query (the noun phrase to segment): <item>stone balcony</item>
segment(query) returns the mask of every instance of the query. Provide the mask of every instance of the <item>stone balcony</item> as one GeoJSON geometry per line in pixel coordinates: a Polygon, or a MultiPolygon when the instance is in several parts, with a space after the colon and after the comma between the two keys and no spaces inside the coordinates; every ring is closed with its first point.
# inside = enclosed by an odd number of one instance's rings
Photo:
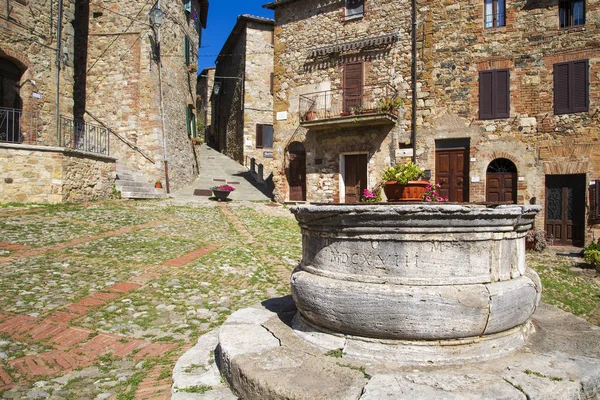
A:
{"type": "Polygon", "coordinates": [[[300,124],[304,127],[317,130],[363,126],[386,125],[395,125],[398,119],[398,111],[401,106],[395,90],[386,84],[385,86],[366,86],[361,89],[345,90],[329,90],[301,95],[299,103],[300,117],[300,124]]]}

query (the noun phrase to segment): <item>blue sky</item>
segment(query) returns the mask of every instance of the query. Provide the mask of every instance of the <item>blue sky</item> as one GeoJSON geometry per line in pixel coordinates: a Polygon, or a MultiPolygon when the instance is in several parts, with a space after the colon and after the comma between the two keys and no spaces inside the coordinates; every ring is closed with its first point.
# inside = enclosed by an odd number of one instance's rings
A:
{"type": "Polygon", "coordinates": [[[209,10],[207,28],[203,33],[201,47],[199,53],[199,72],[205,68],[213,66],[217,55],[220,51],[236,22],[238,15],[247,14],[264,17],[273,18],[273,11],[262,8],[262,5],[272,2],[272,0],[209,0],[209,10]]]}

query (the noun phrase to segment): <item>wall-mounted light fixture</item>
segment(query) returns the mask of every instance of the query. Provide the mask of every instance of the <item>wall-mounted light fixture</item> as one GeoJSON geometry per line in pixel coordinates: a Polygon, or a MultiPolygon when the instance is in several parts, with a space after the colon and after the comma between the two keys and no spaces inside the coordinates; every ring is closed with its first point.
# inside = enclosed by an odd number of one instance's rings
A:
{"type": "Polygon", "coordinates": [[[221,86],[221,82],[215,82],[213,86],[213,94],[216,96],[218,96],[220,92],[221,86]]]}

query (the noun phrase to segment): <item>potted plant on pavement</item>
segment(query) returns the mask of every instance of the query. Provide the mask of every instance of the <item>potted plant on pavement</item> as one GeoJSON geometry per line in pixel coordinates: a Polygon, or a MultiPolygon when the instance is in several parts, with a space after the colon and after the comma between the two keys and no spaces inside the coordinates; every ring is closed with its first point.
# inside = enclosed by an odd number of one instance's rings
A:
{"type": "Polygon", "coordinates": [[[402,201],[421,201],[429,182],[421,180],[424,174],[424,170],[415,163],[408,161],[408,162],[399,164],[395,166],[390,166],[385,169],[382,174],[382,178],[384,183],[384,191],[389,202],[402,201]]]}
{"type": "Polygon", "coordinates": [[[155,183],[155,188],[161,189],[162,188],[162,184],[160,180],[157,180],[155,183]]]}
{"type": "Polygon", "coordinates": [[[226,184],[225,185],[215,186],[211,187],[214,197],[216,197],[218,201],[226,200],[231,192],[236,190],[234,187],[226,184]]]}

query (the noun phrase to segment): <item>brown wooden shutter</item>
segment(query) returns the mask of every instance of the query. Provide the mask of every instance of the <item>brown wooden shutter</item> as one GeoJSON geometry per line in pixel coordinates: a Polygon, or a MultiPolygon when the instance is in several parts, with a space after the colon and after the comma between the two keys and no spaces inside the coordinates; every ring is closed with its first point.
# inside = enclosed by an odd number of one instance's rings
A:
{"type": "Polygon", "coordinates": [[[346,63],[344,66],[344,85],[343,89],[344,95],[344,111],[350,111],[351,108],[356,108],[362,106],[363,80],[363,62],[358,62],[356,63],[346,63]]]}
{"type": "Polygon", "coordinates": [[[491,119],[494,117],[493,112],[493,71],[481,71],[479,78],[479,119],[491,119]]]}
{"type": "Polygon", "coordinates": [[[257,124],[256,127],[256,148],[263,148],[264,143],[263,136],[263,125],[261,124],[257,124]]]}
{"type": "Polygon", "coordinates": [[[594,195],[593,200],[594,198],[593,208],[595,212],[595,217],[596,221],[600,221],[600,180],[596,180],[595,183],[594,187],[595,187],[594,195]]]}
{"type": "Polygon", "coordinates": [[[270,94],[273,95],[274,93],[274,73],[270,73],[270,94]]]}
{"type": "Polygon", "coordinates": [[[572,62],[570,71],[572,85],[572,112],[584,112],[589,110],[589,99],[588,95],[589,91],[588,72],[588,60],[581,60],[572,62]]]}
{"type": "Polygon", "coordinates": [[[496,70],[498,71],[493,71],[495,76],[494,95],[494,99],[495,101],[493,106],[494,110],[494,118],[510,118],[510,75],[509,70],[496,70]]]}
{"type": "Polygon", "coordinates": [[[567,63],[554,64],[554,114],[565,114],[570,112],[569,79],[569,64],[567,63]]]}

